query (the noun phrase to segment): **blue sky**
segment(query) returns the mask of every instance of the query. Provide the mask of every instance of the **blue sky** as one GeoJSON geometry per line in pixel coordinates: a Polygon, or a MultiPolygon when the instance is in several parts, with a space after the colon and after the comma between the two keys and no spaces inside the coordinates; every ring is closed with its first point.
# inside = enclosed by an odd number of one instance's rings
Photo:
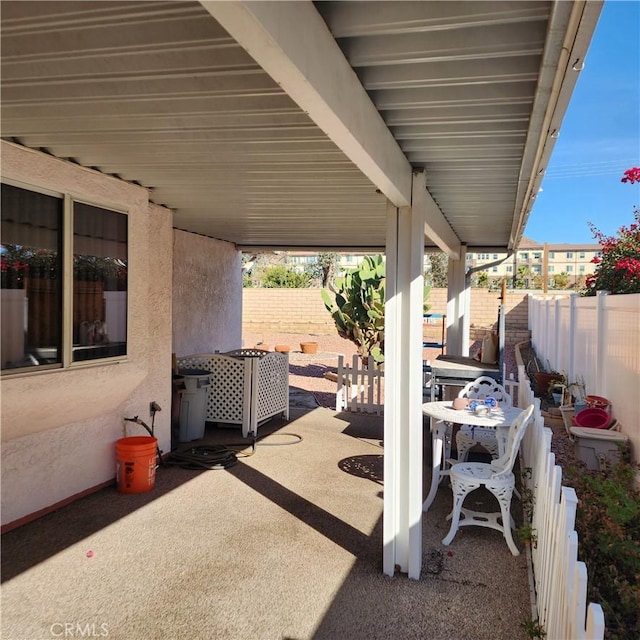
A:
{"type": "Polygon", "coordinates": [[[559,243],[596,243],[587,223],[591,222],[606,235],[615,235],[618,228],[633,222],[633,205],[640,205],[640,185],[631,185],[619,182],[625,170],[633,166],[640,166],[640,2],[636,0],[608,0],[603,7],[586,59],[568,108],[542,186],[530,215],[524,236],[540,242],[559,243]]]}

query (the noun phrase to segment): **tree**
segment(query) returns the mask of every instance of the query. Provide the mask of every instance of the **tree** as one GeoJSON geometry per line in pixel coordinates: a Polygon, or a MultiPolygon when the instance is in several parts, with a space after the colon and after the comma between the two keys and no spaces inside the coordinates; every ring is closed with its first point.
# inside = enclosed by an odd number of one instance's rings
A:
{"type": "Polygon", "coordinates": [[[274,265],[265,268],[262,273],[262,286],[266,288],[306,288],[310,286],[311,282],[311,276],[307,273],[301,273],[288,268],[283,265],[274,265]]]}
{"type": "Polygon", "coordinates": [[[479,288],[489,288],[489,276],[486,271],[482,271],[473,275],[472,277],[475,281],[475,286],[479,288]]]}
{"type": "MultiPolygon", "coordinates": [[[[617,232],[617,237],[607,236],[601,232],[590,222],[589,225],[594,237],[602,246],[602,256],[593,258],[592,262],[597,265],[594,273],[587,277],[586,286],[583,295],[590,296],[595,295],[597,291],[607,291],[614,294],[640,293],[640,210],[636,205],[633,212],[635,222],[627,226],[621,226],[617,232]]],[[[633,184],[640,181],[640,168],[634,167],[626,171],[620,182],[633,184]]]]}
{"type": "Polygon", "coordinates": [[[551,288],[556,289],[565,289],[568,287],[571,278],[567,272],[561,272],[560,274],[556,274],[552,276],[551,288]]]}
{"type": "Polygon", "coordinates": [[[514,285],[514,288],[519,289],[524,289],[528,288],[529,284],[529,278],[531,274],[530,269],[528,265],[520,265],[517,269],[517,273],[514,285]]]}
{"type": "Polygon", "coordinates": [[[321,271],[321,284],[322,288],[325,288],[332,284],[335,276],[336,265],[339,259],[339,254],[334,252],[323,252],[318,254],[317,263],[321,271]]]}
{"type": "Polygon", "coordinates": [[[256,254],[242,253],[242,263],[243,287],[259,287],[263,286],[261,279],[263,273],[268,267],[281,264],[283,260],[283,254],[280,252],[265,252],[256,254]]]}
{"type": "Polygon", "coordinates": [[[427,258],[430,268],[426,270],[425,277],[426,281],[430,284],[432,288],[446,288],[448,285],[448,258],[443,252],[430,252],[424,255],[427,258]]]}
{"type": "Polygon", "coordinates": [[[538,289],[542,289],[543,287],[543,278],[542,274],[538,273],[537,273],[533,276],[532,283],[533,288],[538,289]]]}

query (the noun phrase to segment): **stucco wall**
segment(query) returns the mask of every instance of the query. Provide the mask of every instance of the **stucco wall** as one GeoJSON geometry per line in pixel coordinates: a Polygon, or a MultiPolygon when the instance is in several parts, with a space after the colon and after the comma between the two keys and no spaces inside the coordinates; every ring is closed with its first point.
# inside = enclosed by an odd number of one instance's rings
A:
{"type": "MultiPolygon", "coordinates": [[[[13,144],[2,142],[2,173],[4,177],[56,191],[69,193],[100,205],[126,211],[129,216],[129,308],[128,355],[126,361],[115,363],[91,363],[80,368],[3,376],[2,384],[2,524],[9,523],[113,479],[115,475],[115,441],[125,435],[123,417],[137,415],[148,422],[150,401],[155,401],[164,409],[156,415],[155,430],[161,449],[168,451],[170,446],[172,246],[173,242],[172,217],[169,210],[149,204],[147,191],[143,188],[13,144]]],[[[144,430],[134,425],[133,434],[144,435],[144,430]]]]}
{"type": "Polygon", "coordinates": [[[241,347],[242,317],[242,294],[241,254],[232,244],[175,229],[174,235],[173,306],[173,349],[178,357],[194,354],[227,351],[241,347]]]}

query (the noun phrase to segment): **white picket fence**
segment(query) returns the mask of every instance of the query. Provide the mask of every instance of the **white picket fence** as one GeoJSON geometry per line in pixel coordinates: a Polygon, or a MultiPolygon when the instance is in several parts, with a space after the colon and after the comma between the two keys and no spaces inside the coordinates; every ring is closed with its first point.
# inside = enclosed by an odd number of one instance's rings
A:
{"type": "Polygon", "coordinates": [[[520,383],[518,390],[518,405],[523,407],[535,404],[534,421],[529,426],[523,440],[520,461],[527,498],[531,500],[532,509],[531,526],[536,539],[531,549],[538,620],[544,629],[548,640],[600,640],[604,638],[605,622],[601,605],[592,603],[587,606],[587,572],[585,563],[577,560],[578,540],[575,525],[577,498],[573,488],[562,486],[562,469],[555,464],[555,456],[551,451],[552,431],[544,426],[544,419],[540,412],[540,400],[535,398],[524,369],[524,365],[518,365],[518,376],[520,383]]]}
{"type": "Polygon", "coordinates": [[[358,355],[353,355],[351,366],[345,362],[343,356],[339,356],[337,374],[336,411],[361,412],[382,415],[384,406],[384,371],[371,359],[367,366],[363,365],[358,355]]]}
{"type": "MultiPolygon", "coordinates": [[[[345,363],[343,355],[338,357],[337,378],[336,411],[349,411],[382,415],[384,408],[384,371],[373,362],[363,365],[359,357],[354,354],[351,364],[345,363]]],[[[504,381],[505,388],[514,401],[514,405],[517,404],[517,394],[518,382],[512,377],[504,381]]],[[[423,386],[425,390],[430,389],[431,379],[426,367],[423,379],[423,386]]]]}

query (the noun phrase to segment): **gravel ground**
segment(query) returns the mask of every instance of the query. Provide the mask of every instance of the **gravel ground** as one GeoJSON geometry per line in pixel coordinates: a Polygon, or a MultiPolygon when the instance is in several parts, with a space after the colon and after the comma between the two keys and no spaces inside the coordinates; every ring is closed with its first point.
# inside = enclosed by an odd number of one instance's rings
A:
{"type": "MultiPolygon", "coordinates": [[[[348,362],[357,351],[355,344],[335,334],[320,335],[289,333],[246,333],[243,337],[243,343],[245,347],[259,346],[271,350],[277,345],[288,345],[291,349],[290,354],[290,385],[311,392],[320,406],[335,409],[336,395],[336,382],[324,378],[325,372],[337,372],[338,358],[341,354],[348,362]],[[313,355],[303,354],[300,349],[300,342],[314,341],[318,342],[318,353],[313,355]]],[[[552,429],[553,435],[551,447],[556,456],[556,463],[564,468],[575,461],[574,444],[569,438],[561,420],[550,418],[545,420],[546,426],[552,429]]],[[[508,377],[511,372],[517,378],[517,372],[514,347],[505,350],[505,366],[508,377]]],[[[423,359],[433,359],[440,354],[440,349],[424,349],[423,359]]],[[[532,350],[524,349],[521,353],[525,361],[534,355],[532,350]]],[[[469,354],[474,355],[480,347],[480,342],[472,344],[469,354]]]]}

